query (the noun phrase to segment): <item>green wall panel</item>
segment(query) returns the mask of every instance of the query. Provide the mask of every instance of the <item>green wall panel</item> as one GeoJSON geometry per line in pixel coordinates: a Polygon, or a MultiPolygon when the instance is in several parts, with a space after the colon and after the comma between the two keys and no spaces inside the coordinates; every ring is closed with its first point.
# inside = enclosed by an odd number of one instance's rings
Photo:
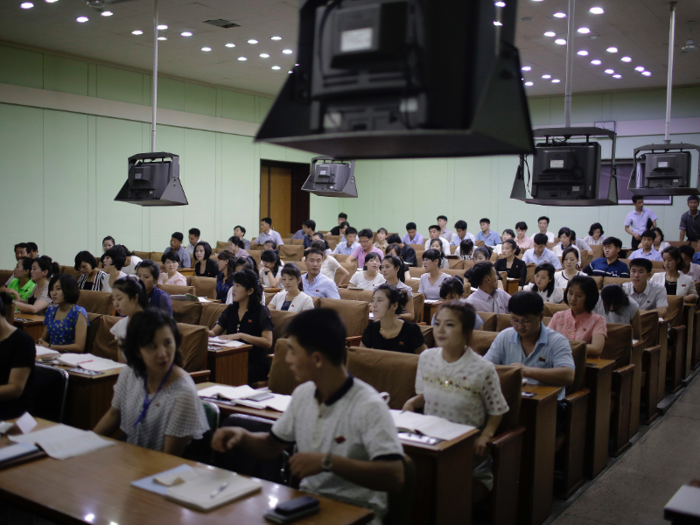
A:
{"type": "Polygon", "coordinates": [[[220,190],[221,202],[220,214],[221,220],[221,230],[216,240],[226,241],[233,233],[233,229],[238,223],[247,229],[246,238],[250,240],[255,237],[259,229],[259,185],[260,173],[259,158],[256,163],[255,149],[251,138],[232,135],[222,135],[222,149],[220,153],[222,164],[222,185],[220,190]]]}
{"type": "Polygon", "coordinates": [[[41,53],[0,45],[0,83],[4,83],[18,85],[35,88],[43,88],[43,56],[41,53]]]}
{"type": "Polygon", "coordinates": [[[216,148],[216,133],[194,130],[185,130],[185,145],[183,155],[186,162],[185,177],[182,179],[189,205],[184,208],[184,227],[183,234],[187,237],[189,229],[193,227],[200,229],[203,240],[214,239],[216,235],[215,226],[215,218],[217,214],[216,198],[218,189],[216,183],[216,171],[215,167],[217,155],[216,148]]]}
{"type": "Polygon", "coordinates": [[[86,62],[48,55],[44,55],[44,89],[69,93],[80,95],[88,95],[88,65],[86,62]]]}
{"type": "Polygon", "coordinates": [[[219,90],[222,102],[222,108],[221,117],[250,122],[256,122],[255,113],[255,101],[256,97],[249,95],[226,90],[219,90]]]}
{"type": "Polygon", "coordinates": [[[180,111],[185,111],[185,82],[173,80],[166,78],[158,78],[158,107],[168,109],[180,111]]]}
{"type": "Polygon", "coordinates": [[[217,89],[190,83],[185,83],[185,111],[187,112],[212,116],[216,116],[216,97],[217,89]]]}
{"type": "MultiPolygon", "coordinates": [[[[173,232],[180,231],[187,238],[186,230],[190,227],[186,227],[184,213],[185,207],[150,207],[150,243],[152,251],[162,251],[168,246],[173,232]]],[[[157,151],[169,152],[180,156],[180,176],[184,187],[186,187],[190,178],[188,170],[190,164],[185,152],[185,129],[161,125],[157,129],[157,151]]],[[[192,162],[191,178],[196,184],[197,167],[196,162],[192,162]]]]}
{"type": "Polygon", "coordinates": [[[140,73],[109,67],[97,65],[97,97],[107,99],[137,104],[143,104],[143,75],[140,73]]]}

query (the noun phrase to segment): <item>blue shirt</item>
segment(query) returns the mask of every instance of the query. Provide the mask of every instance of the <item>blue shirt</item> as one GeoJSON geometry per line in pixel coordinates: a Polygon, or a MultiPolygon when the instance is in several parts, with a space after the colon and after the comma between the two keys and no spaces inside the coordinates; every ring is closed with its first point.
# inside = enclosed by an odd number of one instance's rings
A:
{"type": "MultiPolygon", "coordinates": [[[[504,330],[496,337],[484,358],[494,364],[507,366],[516,363],[520,363],[527,367],[546,369],[565,367],[575,369],[575,366],[569,341],[562,335],[546,327],[544,323],[540,323],[540,335],[531,354],[526,357],[521,343],[519,334],[512,327],[504,330]]],[[[528,377],[527,382],[531,384],[549,386],[528,377]]],[[[565,388],[562,388],[557,396],[560,401],[565,395],[565,388]]]]}
{"type": "Polygon", "coordinates": [[[284,244],[280,235],[280,234],[272,229],[266,234],[262,232],[254,242],[261,245],[270,240],[274,241],[278,246],[284,244]]]}
{"type": "Polygon", "coordinates": [[[233,282],[227,283],[224,277],[224,273],[220,272],[216,279],[216,299],[220,300],[220,301],[225,303],[227,299],[227,295],[229,290],[232,286],[233,282]]]}
{"type": "Polygon", "coordinates": [[[292,237],[292,239],[304,239],[305,235],[303,229],[299,229],[292,237]]]}
{"type": "Polygon", "coordinates": [[[486,236],[481,230],[476,236],[476,241],[484,241],[485,245],[490,246],[495,246],[501,243],[500,236],[495,232],[489,229],[489,234],[486,236]]]}
{"type": "Polygon", "coordinates": [[[332,254],[350,255],[358,248],[362,246],[358,242],[354,242],[350,247],[347,246],[347,242],[343,242],[338,244],[332,254]]]}
{"type": "MultiPolygon", "coordinates": [[[[191,264],[190,254],[186,250],[186,249],[181,246],[176,253],[180,259],[179,268],[190,268],[191,264]]],[[[165,253],[172,251],[171,247],[167,247],[164,252],[165,253]]]]}
{"type": "Polygon", "coordinates": [[[157,308],[162,310],[172,316],[172,305],[170,295],[166,292],[156,287],[154,287],[149,296],[149,308],[157,308]]]}
{"type": "Polygon", "coordinates": [[[692,259],[692,263],[698,264],[700,261],[700,252],[696,252],[698,253],[695,253],[692,259]]]}
{"type": "Polygon", "coordinates": [[[522,259],[526,264],[531,263],[538,265],[545,263],[551,263],[557,271],[562,269],[561,263],[557,255],[549,249],[545,247],[540,257],[536,257],[535,248],[531,248],[526,251],[522,259]]]}
{"type": "MultiPolygon", "coordinates": [[[[464,240],[469,239],[476,244],[476,239],[474,235],[468,232],[465,235],[464,239],[460,238],[458,234],[456,232],[452,237],[450,244],[452,246],[459,246],[464,240]]],[[[499,241],[500,243],[500,238],[499,241]]]]}
{"type": "Polygon", "coordinates": [[[646,259],[652,261],[663,261],[663,259],[659,251],[658,251],[652,247],[649,254],[644,253],[643,249],[641,248],[631,253],[627,258],[631,260],[640,258],[641,259],[646,259]]]}
{"type": "Polygon", "coordinates": [[[604,276],[614,277],[629,278],[630,276],[629,268],[627,264],[618,259],[612,264],[608,264],[606,257],[601,257],[592,261],[583,271],[589,275],[593,276],[606,277],[604,276]]]}
{"type": "Polygon", "coordinates": [[[647,224],[649,219],[652,221],[656,221],[658,217],[656,215],[653,211],[647,208],[643,208],[641,213],[638,213],[634,210],[628,213],[625,220],[624,225],[630,227],[630,230],[636,234],[640,235],[647,229],[647,224]]]}
{"type": "Polygon", "coordinates": [[[310,247],[313,241],[311,237],[312,236],[306,235],[303,239],[303,245],[304,249],[306,249],[310,247]]]}
{"type": "Polygon", "coordinates": [[[308,273],[304,273],[302,277],[303,292],[312,297],[330,298],[335,299],[340,299],[340,295],[337,286],[334,281],[319,273],[311,285],[309,282],[308,277],[308,273]]]}
{"type": "Polygon", "coordinates": [[[84,316],[87,323],[88,319],[86,310],[82,307],[74,304],[64,319],[56,320],[55,317],[59,306],[55,304],[48,306],[45,314],[44,325],[46,326],[48,334],[48,342],[53,345],[71,345],[75,343],[75,331],[80,314],[84,316]]]}
{"type": "Polygon", "coordinates": [[[418,233],[417,232],[415,236],[412,240],[408,234],[404,235],[401,240],[403,244],[423,244],[425,240],[424,236],[418,233]]]}

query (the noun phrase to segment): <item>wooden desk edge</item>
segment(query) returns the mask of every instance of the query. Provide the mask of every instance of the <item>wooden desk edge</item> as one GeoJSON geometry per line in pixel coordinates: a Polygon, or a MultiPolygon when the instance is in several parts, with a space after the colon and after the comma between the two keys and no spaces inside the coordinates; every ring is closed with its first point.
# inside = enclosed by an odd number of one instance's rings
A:
{"type": "Polygon", "coordinates": [[[254,347],[250,344],[246,344],[238,347],[228,348],[218,348],[209,347],[207,348],[208,354],[213,355],[220,356],[246,352],[247,352],[254,347]]]}

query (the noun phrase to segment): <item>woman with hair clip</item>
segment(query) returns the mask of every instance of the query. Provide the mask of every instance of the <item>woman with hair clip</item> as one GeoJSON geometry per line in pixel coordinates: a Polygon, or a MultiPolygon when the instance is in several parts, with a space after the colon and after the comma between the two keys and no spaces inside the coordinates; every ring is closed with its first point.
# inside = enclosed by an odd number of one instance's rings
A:
{"type": "Polygon", "coordinates": [[[579,252],[575,246],[570,246],[562,251],[562,263],[563,269],[555,272],[555,286],[565,291],[568,286],[569,280],[578,275],[584,276],[588,275],[579,270],[579,252]]]}
{"type": "Polygon", "coordinates": [[[534,283],[527,284],[522,291],[530,291],[538,293],[542,298],[545,303],[552,303],[557,304],[563,302],[563,291],[555,285],[555,270],[554,266],[548,263],[544,263],[536,266],[534,277],[534,283]]]}
{"type": "Polygon", "coordinates": [[[406,307],[410,297],[403,290],[399,290],[390,284],[382,284],[376,288],[373,294],[372,307],[375,322],[370,322],[363,333],[361,346],[369,348],[407,353],[421,353],[426,347],[420,327],[413,323],[399,318],[397,314],[406,307]]]}
{"type": "Polygon", "coordinates": [[[440,300],[440,287],[444,281],[449,275],[441,271],[439,265],[441,257],[439,252],[433,249],[429,249],[422,254],[423,263],[426,273],[421,275],[418,293],[423,293],[427,300],[440,300]]]}
{"type": "Polygon", "coordinates": [[[630,300],[622,287],[618,284],[610,284],[603,287],[600,294],[600,298],[594,311],[598,314],[604,317],[607,323],[628,324],[634,324],[634,321],[640,316],[638,303],[634,300],[630,300]]]}
{"type": "Polygon", "coordinates": [[[136,313],[132,320],[121,348],[128,366],[122,369],[114,389],[114,394],[110,408],[94,428],[95,433],[110,437],[121,430],[130,444],[180,457],[191,440],[201,439],[209,427],[202,403],[197,394],[196,386],[187,372],[181,368],[182,358],[179,348],[182,338],[174,320],[162,311],[157,309],[136,313]]]}
{"type": "Polygon", "coordinates": [[[514,240],[509,239],[502,242],[502,257],[497,260],[494,265],[497,273],[503,272],[507,273],[508,278],[518,279],[520,288],[524,287],[526,283],[527,273],[527,265],[520,259],[516,257],[520,253],[520,249],[514,240]]]}
{"type": "Polygon", "coordinates": [[[238,236],[234,235],[229,240],[229,244],[228,251],[235,257],[250,257],[250,255],[244,248],[245,244],[238,236]]]}
{"type": "Polygon", "coordinates": [[[275,288],[279,285],[282,275],[282,263],[277,252],[273,250],[265,250],[261,255],[261,260],[259,270],[260,279],[264,288],[275,288]]]}
{"type": "Polygon", "coordinates": [[[402,264],[401,274],[404,276],[400,279],[404,283],[406,279],[410,279],[411,277],[409,266],[403,257],[401,247],[397,244],[391,243],[386,251],[386,255],[393,255],[397,257],[401,260],[402,264]]]}
{"type": "Polygon", "coordinates": [[[284,290],[275,294],[269,303],[268,308],[277,310],[298,312],[314,308],[313,299],[303,292],[301,271],[297,265],[291,262],[284,265],[281,270],[281,284],[284,290]]]}
{"type": "Polygon", "coordinates": [[[127,329],[131,318],[136,314],[149,308],[148,297],[143,283],[134,277],[127,277],[116,282],[112,291],[112,298],[114,307],[117,315],[122,317],[110,330],[120,344],[123,342],[127,335],[127,329]]]}
{"type": "Polygon", "coordinates": [[[509,409],[500,387],[500,381],[494,365],[487,361],[470,347],[475,321],[477,314],[471,305],[454,301],[443,305],[438,310],[433,331],[437,347],[426,350],[420,354],[415,383],[416,396],[406,402],[402,409],[413,412],[423,407],[423,413],[444,418],[456,423],[474,426],[482,432],[474,443],[474,478],[483,484],[485,490],[492,490],[493,478],[487,444],[495,433],[503,416],[509,409]]]}
{"type": "Polygon", "coordinates": [[[413,302],[413,291],[411,287],[405,284],[402,270],[404,266],[403,261],[398,256],[391,254],[387,254],[384,258],[381,264],[380,269],[387,284],[393,286],[398,290],[406,293],[408,300],[405,306],[397,311],[397,318],[407,321],[413,321],[415,318],[415,312],[413,302]]]}
{"type": "Polygon", "coordinates": [[[597,222],[592,224],[590,228],[587,236],[583,239],[589,246],[598,245],[602,245],[604,240],[606,239],[602,225],[597,222]]]}
{"type": "Polygon", "coordinates": [[[13,272],[12,278],[8,281],[7,286],[4,285],[0,286],[0,292],[5,292],[12,296],[14,300],[27,300],[32,293],[36,285],[30,278],[33,260],[29,257],[20,257],[13,272]]]}
{"type": "Polygon", "coordinates": [[[157,308],[162,310],[172,316],[172,303],[169,294],[155,286],[158,280],[160,269],[158,265],[153,261],[149,260],[145,260],[140,263],[137,268],[137,276],[140,280],[147,294],[148,302],[150,308],[157,308]]]}
{"type": "Polygon", "coordinates": [[[186,277],[179,273],[180,262],[180,258],[177,253],[173,251],[169,251],[164,253],[161,258],[161,262],[165,267],[165,271],[159,275],[158,284],[162,284],[182,286],[187,286],[187,282],[186,277]]]}
{"type": "Polygon", "coordinates": [[[109,282],[105,272],[98,268],[98,264],[96,259],[89,251],[81,251],[76,255],[74,263],[74,269],[80,273],[77,283],[80,290],[95,291],[102,291],[102,286],[104,282],[109,282]]]}
{"type": "Polygon", "coordinates": [[[233,276],[235,268],[236,259],[232,252],[225,250],[217,254],[217,262],[219,273],[217,276],[216,287],[216,299],[223,302],[226,301],[227,296],[230,289],[233,284],[233,276]]]}
{"type": "Polygon", "coordinates": [[[205,241],[200,241],[195,244],[193,252],[194,260],[196,261],[194,265],[194,275],[200,277],[217,277],[219,270],[216,262],[210,258],[212,253],[212,249],[209,243],[205,241]]]}
{"type": "Polygon", "coordinates": [[[49,283],[52,276],[59,275],[60,269],[58,263],[53,262],[51,258],[47,256],[42,256],[32,261],[31,278],[36,284],[32,294],[28,297],[27,301],[15,301],[14,305],[16,309],[23,313],[36,314],[42,314],[47,307],[51,304],[51,299],[49,293],[49,283]]]}
{"type": "Polygon", "coordinates": [[[349,288],[359,288],[365,290],[372,290],[386,281],[383,276],[379,271],[382,260],[380,256],[375,252],[369,252],[365,258],[365,266],[363,272],[356,272],[351,278],[349,282],[349,288]]]}
{"type": "Polygon", "coordinates": [[[273,330],[274,326],[272,322],[268,308],[263,303],[263,291],[257,275],[253,270],[246,269],[235,273],[233,277],[234,284],[231,289],[232,297],[232,302],[224,311],[219,318],[215,326],[209,333],[210,337],[221,336],[222,339],[233,340],[238,340],[254,346],[249,352],[248,367],[248,384],[254,384],[267,379],[270,367],[270,363],[267,356],[272,346],[273,330]]]}
{"type": "Polygon", "coordinates": [[[439,265],[440,269],[449,269],[449,263],[444,254],[442,244],[442,238],[437,238],[430,241],[429,249],[436,250],[440,255],[440,261],[439,265]]]}
{"type": "Polygon", "coordinates": [[[685,269],[685,263],[678,248],[669,245],[662,253],[663,262],[665,273],[660,272],[652,275],[649,282],[666,287],[667,295],[676,295],[684,297],[684,303],[693,303],[697,300],[695,284],[691,277],[680,272],[685,269]]]}
{"type": "Polygon", "coordinates": [[[49,287],[52,303],[46,310],[43,333],[37,344],[62,353],[68,352],[77,353],[84,353],[89,323],[86,310],[77,304],[80,293],[76,280],[72,275],[60,274],[52,278],[49,287]]]}
{"type": "Polygon", "coordinates": [[[473,256],[474,242],[468,238],[461,241],[459,246],[456,248],[455,253],[461,260],[471,260],[473,256]]]}
{"type": "Polygon", "coordinates": [[[122,271],[122,268],[126,260],[126,255],[121,246],[114,246],[106,251],[101,257],[103,268],[105,274],[102,279],[101,288],[102,291],[111,292],[113,284],[119,279],[127,278],[127,274],[122,271]]]}
{"type": "Polygon", "coordinates": [[[121,270],[128,275],[135,276],[136,274],[136,267],[142,262],[141,258],[137,256],[124,245],[120,245],[124,252],[126,257],[124,265],[121,270]]]}
{"type": "Polygon", "coordinates": [[[650,230],[655,233],[655,238],[653,242],[653,248],[662,253],[666,248],[671,247],[670,243],[664,240],[665,238],[663,233],[660,228],[657,227],[650,230]]]}

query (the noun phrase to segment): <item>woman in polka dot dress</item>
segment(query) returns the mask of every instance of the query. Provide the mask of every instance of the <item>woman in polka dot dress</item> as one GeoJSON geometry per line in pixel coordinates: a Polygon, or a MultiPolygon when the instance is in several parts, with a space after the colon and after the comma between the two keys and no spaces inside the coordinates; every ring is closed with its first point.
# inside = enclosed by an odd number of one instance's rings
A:
{"type": "Polygon", "coordinates": [[[44,331],[37,344],[62,353],[68,352],[75,353],[84,353],[88,326],[87,312],[84,308],[76,304],[80,293],[76,279],[72,276],[67,274],[61,274],[53,277],[49,284],[49,293],[53,303],[47,308],[44,321],[44,331]]]}

